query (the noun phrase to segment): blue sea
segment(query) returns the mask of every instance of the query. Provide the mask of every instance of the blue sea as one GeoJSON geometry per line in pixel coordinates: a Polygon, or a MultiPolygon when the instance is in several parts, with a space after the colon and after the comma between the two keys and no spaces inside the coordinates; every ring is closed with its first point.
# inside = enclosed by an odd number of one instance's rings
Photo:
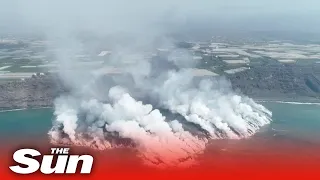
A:
{"type": "MultiPolygon", "coordinates": [[[[265,102],[263,103],[273,114],[273,120],[271,124],[264,127],[254,136],[261,138],[261,137],[278,139],[283,138],[290,139],[295,141],[304,142],[315,144],[320,144],[320,104],[281,103],[277,102],[265,102]]],[[[48,138],[47,133],[50,129],[52,125],[53,115],[53,109],[49,108],[42,109],[26,109],[22,110],[0,111],[0,138],[2,141],[8,139],[31,138],[40,138],[44,139],[48,138]]]]}

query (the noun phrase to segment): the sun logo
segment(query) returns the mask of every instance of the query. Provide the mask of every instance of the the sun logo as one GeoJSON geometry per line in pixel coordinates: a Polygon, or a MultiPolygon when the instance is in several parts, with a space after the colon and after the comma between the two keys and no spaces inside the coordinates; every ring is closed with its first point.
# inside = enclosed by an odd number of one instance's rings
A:
{"type": "Polygon", "coordinates": [[[41,156],[41,153],[39,151],[32,149],[22,149],[18,150],[13,154],[13,158],[15,162],[19,163],[21,165],[12,166],[8,167],[14,172],[20,174],[30,174],[35,172],[39,170],[44,174],[54,174],[52,173],[61,174],[75,174],[77,169],[78,163],[82,160],[82,165],[80,173],[83,174],[89,174],[91,171],[93,163],[93,157],[90,155],[69,155],[69,148],[51,148],[51,155],[43,155],[41,164],[33,157],[41,156]],[[52,163],[55,155],[57,159],[55,167],[52,167],[52,163]]]}

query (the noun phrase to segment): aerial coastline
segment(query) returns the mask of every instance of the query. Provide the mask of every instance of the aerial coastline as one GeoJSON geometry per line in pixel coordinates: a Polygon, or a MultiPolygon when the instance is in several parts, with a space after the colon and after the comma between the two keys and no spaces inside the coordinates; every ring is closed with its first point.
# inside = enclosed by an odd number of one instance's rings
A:
{"type": "MultiPolygon", "coordinates": [[[[259,102],[283,102],[320,103],[320,45],[309,43],[305,44],[282,41],[233,41],[225,40],[221,37],[213,37],[207,41],[201,42],[189,42],[185,41],[177,42],[174,47],[162,48],[157,48],[150,52],[146,52],[143,56],[130,55],[124,65],[125,67],[135,63],[140,58],[147,58],[151,60],[153,65],[158,68],[167,67],[177,70],[172,64],[163,63],[163,59],[171,58],[170,62],[180,58],[190,58],[196,66],[188,68],[195,78],[204,79],[217,78],[224,77],[230,82],[232,87],[238,94],[242,94],[250,97],[259,102]],[[175,52],[177,49],[189,52],[188,55],[175,52]]],[[[39,40],[21,40],[5,38],[0,41],[0,109],[10,109],[52,107],[54,99],[62,94],[67,92],[68,90],[60,80],[59,72],[59,65],[50,54],[45,48],[50,42],[39,40]]],[[[102,50],[100,46],[100,50],[96,49],[89,51],[85,54],[80,54],[76,56],[78,60],[73,66],[80,69],[84,68],[92,70],[92,74],[100,76],[104,75],[110,77],[125,74],[125,70],[114,66],[110,62],[110,58],[115,58],[111,50],[102,50]]],[[[49,52],[59,51],[54,49],[49,52]]]]}

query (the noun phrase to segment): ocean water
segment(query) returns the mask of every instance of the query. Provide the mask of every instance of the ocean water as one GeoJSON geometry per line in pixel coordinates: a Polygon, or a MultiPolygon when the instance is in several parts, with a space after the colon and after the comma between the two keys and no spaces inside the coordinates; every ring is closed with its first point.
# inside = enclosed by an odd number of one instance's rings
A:
{"type": "MultiPolygon", "coordinates": [[[[252,139],[268,139],[273,141],[280,139],[289,139],[292,141],[303,142],[311,144],[320,144],[320,105],[314,104],[291,104],[287,103],[263,102],[264,105],[273,112],[273,121],[271,124],[264,127],[252,139]]],[[[53,109],[47,108],[49,109],[32,109],[24,110],[4,111],[0,112],[0,139],[1,141],[13,139],[41,139],[45,140],[48,138],[47,133],[52,126],[53,114],[53,109]]]]}
{"type": "Polygon", "coordinates": [[[265,106],[269,108],[273,113],[273,122],[268,127],[267,134],[275,137],[282,138],[289,138],[293,140],[311,143],[314,144],[320,144],[320,104],[314,104],[284,103],[265,103],[265,106]]]}
{"type": "Polygon", "coordinates": [[[43,109],[34,109],[22,110],[0,111],[0,139],[3,140],[21,138],[47,138],[47,134],[51,127],[53,118],[53,109],[47,108],[43,109]]]}

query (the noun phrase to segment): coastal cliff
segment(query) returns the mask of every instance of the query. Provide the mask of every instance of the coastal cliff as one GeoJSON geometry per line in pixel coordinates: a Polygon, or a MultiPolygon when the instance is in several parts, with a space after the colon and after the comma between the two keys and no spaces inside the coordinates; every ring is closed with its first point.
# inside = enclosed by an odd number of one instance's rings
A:
{"type": "MultiPolygon", "coordinates": [[[[318,76],[308,69],[299,68],[291,66],[273,66],[267,67],[261,66],[252,68],[249,70],[234,74],[227,75],[227,79],[229,79],[235,91],[241,93],[258,100],[279,100],[298,101],[302,100],[305,101],[320,102],[320,92],[317,90],[320,89],[320,85],[318,76]]],[[[67,88],[61,82],[57,76],[51,74],[49,75],[38,75],[28,79],[4,83],[0,85],[0,109],[38,108],[43,107],[51,107],[55,98],[62,94],[67,92],[67,88]]]]}
{"type": "Polygon", "coordinates": [[[23,80],[8,82],[0,85],[0,109],[11,109],[30,108],[51,107],[53,104],[53,100],[62,93],[66,91],[65,90],[62,85],[58,80],[58,79],[52,76],[32,76],[34,77],[23,80]]]}

